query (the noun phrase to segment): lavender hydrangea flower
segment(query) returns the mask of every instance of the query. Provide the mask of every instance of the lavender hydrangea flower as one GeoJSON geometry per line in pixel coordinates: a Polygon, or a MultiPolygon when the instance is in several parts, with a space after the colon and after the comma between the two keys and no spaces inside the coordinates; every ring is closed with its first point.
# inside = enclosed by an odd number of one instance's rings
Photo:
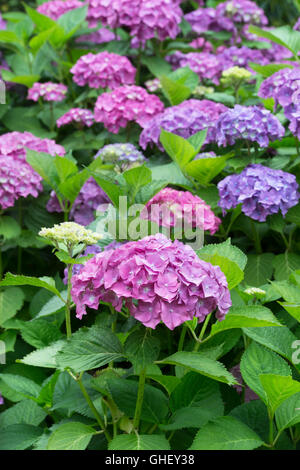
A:
{"type": "Polygon", "coordinates": [[[42,14],[49,17],[55,21],[59,19],[62,15],[72,10],[83,6],[85,4],[79,0],[52,0],[42,4],[38,6],[37,11],[42,14]]]}
{"type": "Polygon", "coordinates": [[[115,171],[119,172],[123,172],[129,169],[144,163],[146,159],[142,153],[132,144],[128,143],[120,144],[109,144],[100,149],[97,153],[94,158],[101,158],[104,163],[111,164],[115,164],[115,171]]]}
{"type": "Polygon", "coordinates": [[[248,64],[251,62],[257,63],[261,65],[267,65],[270,61],[266,56],[262,50],[256,49],[252,49],[246,46],[239,47],[233,46],[224,49],[222,45],[221,48],[222,48],[220,53],[217,52],[217,56],[222,64],[223,66],[223,71],[234,66],[244,67],[252,71],[248,64]]]}
{"type": "Polygon", "coordinates": [[[122,85],[129,85],[134,84],[135,78],[136,70],[128,59],[127,57],[104,51],[97,54],[90,53],[81,57],[70,70],[73,75],[74,82],[80,86],[88,85],[91,88],[107,88],[114,89],[122,85]]]}
{"type": "Polygon", "coordinates": [[[36,82],[28,91],[28,99],[38,102],[39,98],[43,98],[45,101],[54,102],[59,102],[65,99],[65,96],[68,90],[68,89],[65,85],[61,84],[51,83],[53,82],[40,83],[36,82]]]}
{"type": "Polygon", "coordinates": [[[56,123],[58,128],[59,127],[69,124],[73,122],[80,124],[80,126],[91,127],[94,123],[94,117],[93,113],[89,110],[88,109],[72,108],[66,113],[58,119],[56,123]]]}
{"type": "Polygon", "coordinates": [[[33,169],[30,165],[23,161],[12,157],[13,156],[0,155],[0,208],[3,210],[8,208],[14,206],[16,200],[22,197],[26,198],[30,195],[36,198],[41,190],[42,191],[41,177],[33,169]]]}
{"type": "Polygon", "coordinates": [[[281,211],[284,217],[290,208],[296,205],[300,198],[299,187],[296,181],[295,175],[279,170],[272,169],[259,164],[252,164],[248,166],[239,174],[230,175],[218,183],[218,188],[220,197],[219,206],[223,209],[223,213],[230,209],[235,208],[238,204],[242,204],[242,212],[251,218],[260,222],[264,222],[268,216],[277,213],[281,211]]]}
{"type": "Polygon", "coordinates": [[[286,131],[277,118],[269,111],[263,108],[256,106],[247,106],[235,105],[235,107],[225,112],[221,115],[216,123],[216,140],[219,146],[234,145],[237,140],[246,140],[256,142],[261,148],[268,147],[270,141],[282,138],[286,131]]]}
{"type": "Polygon", "coordinates": [[[178,56],[179,62],[179,67],[189,67],[193,71],[199,76],[201,81],[205,80],[211,80],[215,85],[219,84],[219,79],[221,75],[224,68],[222,57],[221,59],[217,56],[213,54],[206,52],[192,52],[187,54],[181,54],[181,56],[178,56]]]}
{"type": "Polygon", "coordinates": [[[111,303],[116,310],[120,311],[124,302],[133,317],[148,327],[155,328],[161,321],[171,330],[195,316],[200,322],[204,321],[205,317],[215,309],[217,319],[223,320],[231,305],[231,301],[226,278],[218,266],[214,266],[204,261],[200,260],[191,247],[178,241],[172,242],[161,234],[146,237],[141,240],[127,243],[117,249],[104,251],[86,262],[80,274],[72,277],[72,298],[76,305],[78,319],[86,314],[86,306],[97,310],[100,301],[111,303]]]}
{"type": "MultiPolygon", "coordinates": [[[[73,205],[70,214],[70,218],[80,225],[88,225],[95,219],[94,214],[97,209],[101,208],[101,206],[110,203],[110,200],[106,194],[93,178],[89,178],[81,189],[73,205]]],[[[56,194],[53,190],[50,194],[50,198],[46,207],[49,212],[63,212],[56,194]]]]}
{"type": "Polygon", "coordinates": [[[185,19],[191,24],[192,30],[198,34],[202,34],[208,31],[212,31],[219,32],[224,30],[235,34],[236,29],[232,20],[223,16],[217,15],[217,12],[215,8],[200,8],[185,15],[185,19]]]}
{"type": "Polygon", "coordinates": [[[192,99],[184,102],[179,105],[167,108],[164,112],[153,118],[145,127],[140,136],[140,145],[144,150],[149,145],[156,144],[162,151],[163,149],[159,141],[161,132],[161,128],[165,130],[176,134],[184,138],[188,138],[192,135],[204,129],[208,129],[205,143],[215,142],[215,124],[220,115],[229,109],[222,104],[207,100],[198,100],[192,99]]]}

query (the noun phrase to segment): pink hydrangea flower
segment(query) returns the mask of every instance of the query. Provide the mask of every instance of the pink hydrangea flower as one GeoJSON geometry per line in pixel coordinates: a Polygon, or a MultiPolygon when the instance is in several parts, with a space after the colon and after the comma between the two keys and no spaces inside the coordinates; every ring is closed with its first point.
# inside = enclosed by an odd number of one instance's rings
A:
{"type": "Polygon", "coordinates": [[[94,121],[94,117],[93,113],[89,110],[88,109],[72,108],[72,109],[59,118],[56,123],[57,123],[57,127],[60,127],[69,124],[73,122],[77,123],[83,126],[90,127],[93,125],[94,121]]]}
{"type": "Polygon", "coordinates": [[[99,30],[89,34],[79,36],[75,41],[76,43],[89,42],[96,44],[101,44],[109,42],[115,40],[120,40],[119,36],[117,36],[111,31],[105,28],[104,28],[99,29],[99,30]]]}
{"type": "Polygon", "coordinates": [[[149,201],[142,212],[141,217],[152,221],[163,227],[175,227],[178,223],[181,227],[183,221],[193,228],[197,227],[209,231],[212,235],[217,231],[221,221],[212,211],[210,207],[200,198],[192,194],[188,191],[180,191],[170,188],[164,188],[149,201]]]}
{"type": "Polygon", "coordinates": [[[114,89],[122,85],[132,85],[135,81],[136,69],[127,58],[127,57],[112,53],[105,52],[97,54],[90,53],[81,57],[71,69],[71,72],[74,76],[73,77],[74,82],[81,86],[87,85],[91,88],[107,88],[114,89]]]}
{"type": "Polygon", "coordinates": [[[108,93],[103,93],[98,97],[95,108],[95,122],[102,122],[107,129],[113,133],[118,133],[120,128],[125,128],[128,122],[133,121],[137,122],[142,127],[153,117],[162,111],[164,106],[160,99],[157,96],[148,94],[146,90],[141,87],[133,85],[120,87],[108,93]]]}
{"type": "Polygon", "coordinates": [[[216,309],[216,319],[223,320],[231,305],[230,295],[226,278],[218,266],[214,266],[207,262],[200,260],[191,247],[178,241],[172,242],[161,234],[146,237],[141,240],[127,243],[113,250],[108,250],[98,254],[86,263],[80,273],[72,277],[72,297],[77,309],[77,317],[81,318],[86,312],[86,307],[97,309],[100,301],[111,303],[116,310],[120,311],[124,302],[132,316],[149,328],[155,328],[161,321],[171,330],[195,316],[201,323],[208,314],[216,309]]]}
{"type": "Polygon", "coordinates": [[[83,2],[79,0],[53,0],[42,4],[38,6],[37,11],[42,14],[49,17],[55,21],[61,16],[66,13],[74,9],[84,6],[83,2]]]}
{"type": "Polygon", "coordinates": [[[39,98],[43,98],[46,101],[55,102],[59,102],[65,99],[65,96],[68,90],[68,89],[65,85],[61,84],[51,83],[53,82],[40,83],[36,82],[33,87],[28,90],[28,99],[35,101],[38,101],[39,98]]]}
{"type": "Polygon", "coordinates": [[[3,210],[14,206],[16,200],[23,196],[25,198],[31,195],[36,198],[42,189],[41,178],[33,169],[30,165],[23,161],[6,155],[0,155],[0,208],[3,210]]]}
{"type": "Polygon", "coordinates": [[[26,160],[26,149],[34,150],[34,151],[47,153],[53,156],[57,155],[64,156],[66,151],[62,146],[57,144],[54,140],[44,138],[44,139],[39,138],[28,132],[20,133],[22,132],[10,132],[0,136],[0,154],[10,156],[15,159],[19,159],[25,162],[26,160]]]}

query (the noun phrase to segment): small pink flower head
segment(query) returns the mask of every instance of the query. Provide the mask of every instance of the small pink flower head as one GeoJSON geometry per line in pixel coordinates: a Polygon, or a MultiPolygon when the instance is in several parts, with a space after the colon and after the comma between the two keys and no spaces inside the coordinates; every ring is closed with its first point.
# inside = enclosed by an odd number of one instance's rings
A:
{"type": "Polygon", "coordinates": [[[157,96],[148,94],[144,88],[133,85],[131,86],[125,86],[117,88],[111,92],[101,94],[98,98],[95,107],[95,122],[102,122],[107,129],[114,134],[118,133],[120,128],[125,128],[130,121],[135,121],[143,128],[149,120],[159,113],[163,111],[164,106],[160,99],[157,96]]]}
{"type": "Polygon", "coordinates": [[[53,0],[42,4],[38,6],[37,11],[42,14],[49,17],[55,21],[59,19],[59,17],[68,12],[74,9],[84,6],[83,2],[79,0],[53,0]]]}
{"type": "Polygon", "coordinates": [[[112,53],[105,52],[97,54],[90,53],[81,57],[71,69],[74,81],[77,85],[82,86],[88,85],[91,88],[107,88],[114,89],[122,85],[132,85],[135,81],[136,70],[128,59],[127,57],[112,53]]]}
{"type": "Polygon", "coordinates": [[[183,222],[193,228],[200,228],[203,230],[209,230],[212,235],[217,231],[221,221],[218,217],[216,217],[209,206],[200,198],[187,191],[180,191],[170,188],[164,188],[149,201],[142,212],[141,217],[155,222],[158,226],[167,227],[174,227],[179,224],[181,227],[183,222]]]}
{"type": "Polygon", "coordinates": [[[62,84],[58,84],[50,82],[40,83],[36,82],[33,87],[28,90],[28,98],[36,102],[40,97],[46,101],[53,102],[59,102],[65,99],[65,96],[68,90],[66,86],[62,84]]]}
{"type": "Polygon", "coordinates": [[[120,311],[124,303],[132,316],[147,327],[155,328],[161,321],[171,330],[183,323],[196,317],[202,323],[208,314],[215,310],[217,319],[223,320],[231,305],[230,295],[226,278],[218,266],[214,266],[207,262],[200,260],[191,247],[178,241],[172,242],[161,234],[146,237],[141,240],[127,243],[113,250],[108,250],[98,254],[86,262],[80,273],[72,277],[72,297],[77,309],[77,317],[81,318],[86,313],[86,306],[97,310],[100,301],[111,303],[116,310],[120,311]]]}
{"type": "Polygon", "coordinates": [[[81,126],[90,127],[93,125],[94,121],[94,117],[93,113],[89,110],[87,109],[73,108],[71,109],[57,120],[57,127],[65,126],[66,125],[74,122],[80,124],[81,126]]]}

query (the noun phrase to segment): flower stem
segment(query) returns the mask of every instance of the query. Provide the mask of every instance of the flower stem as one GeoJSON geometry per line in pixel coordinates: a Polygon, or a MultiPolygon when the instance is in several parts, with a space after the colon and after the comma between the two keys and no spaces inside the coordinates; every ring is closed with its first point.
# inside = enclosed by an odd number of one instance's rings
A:
{"type": "MultiPolygon", "coordinates": [[[[18,255],[17,262],[17,274],[21,274],[22,268],[22,248],[19,244],[18,248],[18,252],[17,257],[18,255]]],[[[23,218],[22,203],[20,199],[18,201],[18,219],[20,227],[22,230],[23,218]]]]}
{"type": "Polygon", "coordinates": [[[184,341],[186,334],[187,330],[187,326],[185,325],[183,325],[183,327],[181,331],[181,334],[179,340],[178,347],[178,351],[182,351],[183,349],[184,341]]]}
{"type": "Polygon", "coordinates": [[[257,230],[256,226],[253,220],[251,218],[251,223],[253,238],[257,254],[261,254],[262,253],[262,249],[260,239],[257,230]]]}
{"type": "Polygon", "coordinates": [[[99,425],[103,431],[106,438],[109,443],[111,441],[111,437],[109,433],[106,429],[103,422],[101,417],[88,394],[86,389],[82,381],[82,373],[77,379],[77,381],[82,392],[86,400],[86,401],[94,415],[99,425]]]}
{"type": "Polygon", "coordinates": [[[204,335],[208,325],[210,319],[212,314],[210,312],[210,314],[206,316],[206,318],[202,327],[198,338],[198,342],[195,345],[194,350],[195,352],[198,351],[199,347],[204,335]]]}
{"type": "Polygon", "coordinates": [[[146,375],[146,371],[144,368],[140,373],[139,379],[138,392],[136,406],[133,424],[133,429],[138,430],[139,425],[141,416],[143,401],[146,375]]]}
{"type": "Polygon", "coordinates": [[[71,265],[67,265],[68,273],[68,278],[67,295],[67,299],[65,311],[66,325],[67,338],[70,339],[72,334],[71,327],[70,308],[72,299],[71,298],[71,285],[72,269],[72,265],[70,264],[71,265]]]}

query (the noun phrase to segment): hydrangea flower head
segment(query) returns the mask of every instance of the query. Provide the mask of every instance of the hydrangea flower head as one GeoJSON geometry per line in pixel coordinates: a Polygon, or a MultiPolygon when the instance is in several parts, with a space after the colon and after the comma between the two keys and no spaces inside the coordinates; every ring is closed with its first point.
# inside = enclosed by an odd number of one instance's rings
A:
{"type": "Polygon", "coordinates": [[[244,68],[236,66],[232,67],[230,67],[230,68],[223,71],[222,74],[221,83],[225,86],[230,86],[241,83],[245,81],[248,81],[252,76],[251,72],[244,68]]]}
{"type": "Polygon", "coordinates": [[[59,127],[64,126],[73,122],[82,125],[80,126],[90,127],[93,125],[94,121],[94,117],[93,112],[87,109],[76,108],[72,108],[72,109],[59,118],[56,123],[58,128],[59,127]]]}
{"type": "Polygon", "coordinates": [[[78,224],[74,222],[64,222],[60,224],[56,224],[51,228],[42,228],[39,233],[40,236],[50,240],[55,243],[63,243],[67,245],[69,244],[73,246],[82,243],[86,245],[92,245],[97,243],[102,237],[101,235],[78,224]]]}
{"type": "Polygon", "coordinates": [[[263,11],[255,2],[248,0],[228,0],[221,3],[216,7],[216,16],[223,16],[232,19],[235,24],[245,24],[266,25],[268,24],[268,20],[263,11]]]}
{"type": "Polygon", "coordinates": [[[232,19],[217,14],[217,10],[214,8],[200,8],[185,15],[185,19],[191,24],[192,30],[198,34],[202,34],[207,31],[212,31],[219,32],[224,30],[232,33],[236,33],[236,29],[232,20],[232,19]]]}
{"type": "Polygon", "coordinates": [[[148,219],[154,222],[159,226],[166,227],[174,227],[179,224],[182,227],[182,220],[191,227],[210,231],[211,235],[217,231],[221,221],[218,217],[216,217],[209,206],[200,198],[187,191],[180,191],[170,188],[164,188],[147,203],[144,210],[141,214],[142,218],[148,219]]]}
{"type": "Polygon", "coordinates": [[[92,33],[79,36],[75,41],[77,43],[90,42],[94,44],[100,44],[107,43],[114,40],[118,40],[121,39],[117,36],[111,31],[105,28],[102,28],[92,33]]]}
{"type": "Polygon", "coordinates": [[[68,89],[65,85],[61,84],[51,83],[53,82],[40,83],[36,82],[28,91],[28,99],[35,101],[37,101],[41,98],[46,101],[53,102],[59,102],[65,99],[65,96],[68,90],[68,89]]]}
{"type": "Polygon", "coordinates": [[[277,118],[269,111],[263,108],[256,106],[247,106],[235,105],[235,107],[223,113],[219,118],[216,124],[216,140],[219,146],[223,146],[234,145],[237,140],[246,140],[259,143],[258,144],[261,148],[268,147],[270,141],[282,138],[286,131],[277,118]]]}
{"type": "Polygon", "coordinates": [[[101,158],[104,163],[111,164],[115,164],[115,170],[122,172],[139,165],[145,162],[145,158],[143,154],[132,144],[128,143],[122,144],[108,144],[98,151],[94,158],[101,158]]]}
{"type": "Polygon", "coordinates": [[[128,59],[127,57],[105,51],[97,54],[89,53],[86,55],[82,56],[70,70],[73,75],[73,79],[76,84],[80,86],[88,85],[91,88],[107,88],[114,89],[122,85],[129,85],[134,84],[135,78],[136,70],[128,59]]]}
{"type": "Polygon", "coordinates": [[[74,9],[81,8],[84,4],[81,0],[52,0],[42,4],[38,6],[37,11],[42,14],[49,17],[55,21],[59,19],[59,17],[68,12],[74,9]]]}
{"type": "Polygon", "coordinates": [[[133,317],[148,327],[155,328],[161,321],[171,330],[195,316],[202,322],[209,313],[216,309],[216,316],[219,320],[223,320],[231,305],[231,301],[226,278],[219,268],[199,259],[191,247],[178,241],[172,242],[160,233],[134,242],[129,242],[113,250],[104,251],[86,262],[80,273],[72,278],[72,296],[77,308],[77,317],[81,318],[86,312],[86,306],[97,310],[100,301],[111,303],[116,310],[120,311],[124,302],[133,317]]]}
{"type": "Polygon", "coordinates": [[[248,166],[239,174],[230,175],[218,183],[218,188],[220,197],[219,206],[223,209],[223,213],[230,209],[235,208],[238,204],[242,204],[242,212],[253,219],[262,222],[266,220],[267,216],[277,213],[281,211],[284,217],[290,208],[296,205],[300,198],[299,187],[296,181],[295,175],[280,170],[276,170],[257,164],[252,164],[248,166]]]}
{"type": "Polygon", "coordinates": [[[14,159],[12,156],[0,155],[0,208],[3,210],[8,208],[14,206],[16,200],[22,197],[26,198],[30,195],[37,198],[39,192],[42,191],[41,177],[33,169],[30,165],[19,159],[14,159]]]}
{"type": "Polygon", "coordinates": [[[113,133],[118,133],[120,128],[125,128],[130,121],[135,121],[143,128],[149,120],[163,110],[164,106],[160,99],[157,96],[148,94],[144,88],[133,85],[131,86],[125,86],[117,88],[115,90],[101,94],[98,98],[95,107],[95,120],[98,122],[102,122],[107,129],[113,133]]]}
{"type": "Polygon", "coordinates": [[[15,131],[15,132],[6,133],[0,136],[0,154],[10,156],[15,159],[19,159],[25,162],[26,160],[26,153],[27,149],[34,150],[34,151],[47,153],[53,156],[57,155],[61,156],[65,156],[65,150],[62,146],[57,144],[54,140],[44,138],[42,139],[35,136],[29,132],[24,132],[24,133],[15,131]]]}
{"type": "Polygon", "coordinates": [[[179,60],[179,67],[189,67],[193,71],[199,76],[201,81],[205,80],[209,80],[217,85],[223,69],[223,63],[218,56],[207,52],[192,52],[187,54],[182,54],[179,60]]]}
{"type": "Polygon", "coordinates": [[[265,65],[269,63],[270,59],[264,54],[263,50],[255,49],[250,48],[246,46],[236,47],[238,46],[233,46],[226,48],[220,46],[217,51],[217,56],[219,60],[223,65],[223,70],[236,66],[252,70],[249,68],[249,62],[253,62],[257,63],[261,65],[265,65]]]}

